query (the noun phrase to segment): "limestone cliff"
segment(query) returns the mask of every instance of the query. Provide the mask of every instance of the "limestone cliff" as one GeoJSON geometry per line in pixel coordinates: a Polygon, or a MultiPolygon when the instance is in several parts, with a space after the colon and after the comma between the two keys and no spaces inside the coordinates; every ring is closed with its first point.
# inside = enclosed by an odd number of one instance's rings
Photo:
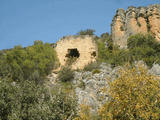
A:
{"type": "Polygon", "coordinates": [[[111,28],[111,32],[113,43],[119,46],[121,47],[119,48],[126,48],[127,46],[127,40],[129,37],[130,36],[139,33],[146,34],[144,33],[149,33],[153,34],[153,36],[158,40],[156,41],[160,41],[160,4],[155,4],[157,5],[151,5],[147,7],[139,7],[137,8],[132,6],[127,8],[126,12],[124,9],[118,9],[115,16],[112,21],[111,28]]]}

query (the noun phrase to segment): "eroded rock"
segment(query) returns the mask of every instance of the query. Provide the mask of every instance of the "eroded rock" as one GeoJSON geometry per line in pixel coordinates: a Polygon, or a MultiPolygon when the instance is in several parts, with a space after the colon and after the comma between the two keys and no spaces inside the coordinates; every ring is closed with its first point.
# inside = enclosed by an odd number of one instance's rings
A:
{"type": "Polygon", "coordinates": [[[79,72],[75,72],[75,76],[73,82],[76,86],[77,86],[75,90],[78,100],[78,104],[84,104],[90,106],[92,112],[96,112],[101,105],[105,103],[109,98],[109,97],[106,91],[105,93],[103,90],[105,87],[107,90],[108,86],[108,82],[107,80],[115,79],[117,76],[119,68],[118,67],[113,69],[110,67],[112,66],[105,63],[102,63],[99,68],[100,72],[101,73],[97,73],[93,74],[92,72],[86,71],[79,72]],[[85,86],[86,87],[82,87],[81,85],[77,85],[82,83],[79,81],[81,81],[83,82],[83,86],[85,86]],[[75,82],[76,81],[78,82],[75,82]]]}
{"type": "Polygon", "coordinates": [[[119,46],[121,48],[127,48],[127,38],[128,40],[129,36],[134,35],[138,33],[147,34],[145,33],[150,33],[155,37],[157,41],[160,41],[160,5],[151,5],[147,7],[137,7],[139,8],[133,7],[128,7],[128,9],[126,11],[122,9],[118,9],[115,16],[112,21],[111,29],[112,39],[114,44],[119,46]]]}

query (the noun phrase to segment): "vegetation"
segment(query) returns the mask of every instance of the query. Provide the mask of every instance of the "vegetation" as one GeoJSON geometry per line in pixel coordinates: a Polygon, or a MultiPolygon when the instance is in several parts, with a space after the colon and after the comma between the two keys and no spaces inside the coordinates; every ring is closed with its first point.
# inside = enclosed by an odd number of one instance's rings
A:
{"type": "MultiPolygon", "coordinates": [[[[12,49],[8,50],[0,51],[0,119],[3,120],[72,120],[70,119],[79,120],[149,120],[160,120],[160,91],[159,82],[156,77],[149,74],[147,70],[141,67],[127,67],[121,70],[120,75],[115,81],[109,81],[109,86],[107,90],[105,89],[108,94],[109,98],[104,105],[102,105],[97,114],[93,114],[88,105],[80,105],[79,110],[77,115],[78,106],[74,94],[74,90],[71,82],[74,77],[74,72],[71,68],[71,65],[75,63],[78,57],[68,57],[66,66],[62,67],[58,74],[58,78],[60,82],[59,88],[46,87],[44,83],[46,76],[50,73],[52,69],[58,67],[58,61],[54,50],[49,43],[44,44],[42,41],[35,41],[33,46],[23,48],[20,46],[16,46],[12,49]]],[[[99,37],[95,37],[98,47],[98,57],[96,62],[88,64],[84,69],[84,71],[92,71],[92,75],[100,72],[99,67],[100,63],[105,62],[111,64],[113,67],[127,63],[133,64],[136,61],[143,60],[148,66],[152,66],[153,63],[160,63],[160,44],[149,34],[145,35],[139,34],[132,36],[128,39],[128,49],[121,49],[117,46],[113,45],[110,35],[108,33],[104,33],[99,37]]],[[[87,30],[78,32],[78,35],[94,35],[95,30],[88,29],[87,30]]],[[[84,89],[87,87],[83,81],[80,81],[79,88],[84,89]]]]}
{"type": "Polygon", "coordinates": [[[95,30],[91,29],[87,29],[85,30],[81,30],[81,31],[76,34],[78,35],[94,35],[95,30]]]}
{"type": "Polygon", "coordinates": [[[67,66],[68,67],[62,67],[58,74],[58,79],[62,82],[67,82],[71,81],[74,77],[74,72],[75,71],[71,70],[71,68],[67,66]]]}
{"type": "Polygon", "coordinates": [[[3,51],[0,52],[0,119],[3,120],[41,120],[39,119],[46,120],[50,119],[53,120],[58,120],[73,119],[76,115],[76,99],[75,99],[58,88],[52,90],[50,86],[49,89],[43,84],[46,77],[57,64],[56,52],[54,50],[48,43],[45,44],[41,41],[35,41],[33,46],[31,46],[24,48],[20,46],[16,46],[12,49],[3,51]]]}
{"type": "Polygon", "coordinates": [[[56,67],[57,62],[56,53],[53,49],[48,43],[44,44],[43,43],[42,41],[35,41],[34,45],[26,48],[22,48],[21,46],[15,46],[14,48],[3,53],[0,58],[0,77],[2,77],[2,78],[7,76],[11,78],[13,81],[32,80],[36,82],[37,83],[42,83],[46,75],[48,75],[53,68],[56,67]]]}
{"type": "Polygon", "coordinates": [[[79,85],[77,86],[80,88],[84,90],[86,88],[85,83],[81,80],[79,85]]]}
{"type": "Polygon", "coordinates": [[[66,61],[65,67],[66,66],[70,67],[71,66],[75,63],[78,58],[76,57],[68,57],[68,59],[66,61]]]}
{"type": "Polygon", "coordinates": [[[159,80],[158,80],[153,76],[149,74],[148,74],[147,70],[139,66],[138,68],[127,68],[123,70],[121,70],[120,75],[120,77],[115,80],[110,82],[109,85],[109,89],[110,90],[106,91],[109,95],[110,96],[110,100],[108,101],[100,108],[99,113],[101,117],[101,119],[106,120],[155,120],[159,120],[160,118],[160,112],[159,114],[160,108],[160,93],[159,80]]]}
{"type": "Polygon", "coordinates": [[[130,59],[133,61],[138,60],[142,60],[149,66],[153,66],[151,65],[155,62],[160,63],[160,43],[155,40],[152,36],[153,35],[147,34],[149,35],[136,34],[138,35],[132,36],[128,39],[128,48],[130,52],[129,51],[130,57],[130,59]]]}
{"type": "Polygon", "coordinates": [[[100,73],[101,71],[98,69],[94,69],[92,72],[92,74],[100,73]]]}
{"type": "Polygon", "coordinates": [[[91,71],[95,69],[98,69],[99,67],[99,63],[97,62],[94,62],[90,63],[84,67],[84,71],[91,71]]]}
{"type": "Polygon", "coordinates": [[[125,63],[129,60],[129,54],[128,50],[120,49],[119,50],[118,46],[113,45],[113,44],[110,37],[109,36],[105,36],[107,37],[100,38],[97,40],[98,50],[98,61],[101,62],[105,62],[111,64],[113,66],[123,65],[125,63]]]}
{"type": "Polygon", "coordinates": [[[98,61],[102,62],[106,62],[109,63],[114,66],[120,65],[124,65],[126,63],[131,63],[131,64],[135,62],[136,61],[143,60],[148,66],[152,66],[153,63],[160,63],[160,43],[159,43],[149,34],[145,35],[141,34],[136,34],[138,35],[131,36],[128,40],[128,49],[119,49],[119,47],[112,44],[110,37],[103,38],[99,38],[99,40],[97,40],[98,48],[98,61]]]}
{"type": "Polygon", "coordinates": [[[80,105],[80,107],[79,116],[74,120],[127,120],[159,120],[160,118],[160,89],[159,84],[160,86],[160,82],[157,77],[154,76],[148,73],[148,70],[140,66],[136,67],[126,66],[118,72],[121,74],[114,81],[108,80],[109,87],[106,88],[106,85],[102,91],[103,92],[105,92],[108,96],[108,100],[99,108],[97,113],[95,112],[93,113],[90,108],[90,106],[84,104],[80,105]]]}
{"type": "Polygon", "coordinates": [[[60,91],[54,92],[54,94],[43,86],[44,85],[38,85],[36,84],[32,81],[24,81],[20,83],[12,82],[10,79],[6,78],[5,80],[3,79],[0,80],[0,119],[3,120],[41,120],[39,119],[45,120],[49,119],[54,120],[64,120],[69,118],[71,119],[75,117],[76,115],[76,104],[75,99],[65,94],[60,91]]]}
{"type": "Polygon", "coordinates": [[[73,120],[99,120],[99,116],[95,115],[95,112],[94,115],[91,111],[91,110],[90,106],[83,104],[80,105],[80,110],[78,114],[80,115],[73,120]]]}

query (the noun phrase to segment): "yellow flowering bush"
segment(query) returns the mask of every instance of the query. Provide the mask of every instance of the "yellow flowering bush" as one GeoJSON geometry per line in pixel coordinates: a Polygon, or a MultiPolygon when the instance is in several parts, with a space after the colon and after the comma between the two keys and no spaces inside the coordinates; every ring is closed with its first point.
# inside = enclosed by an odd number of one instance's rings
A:
{"type": "Polygon", "coordinates": [[[159,120],[160,118],[160,87],[159,80],[154,76],[150,74],[149,74],[147,70],[139,66],[138,68],[131,68],[127,67],[124,69],[120,71],[120,77],[119,77],[115,80],[111,82],[109,82],[109,90],[107,91],[110,97],[108,101],[99,109],[99,114],[102,120],[159,120]]]}
{"type": "Polygon", "coordinates": [[[80,106],[80,110],[78,114],[78,118],[77,116],[74,120],[98,120],[99,119],[97,115],[98,114],[93,114],[91,110],[91,107],[90,106],[85,104],[81,104],[80,106]]]}
{"type": "Polygon", "coordinates": [[[80,110],[78,114],[80,115],[76,118],[73,120],[91,120],[91,112],[90,114],[91,110],[90,112],[90,106],[83,104],[80,105],[80,110]]]}

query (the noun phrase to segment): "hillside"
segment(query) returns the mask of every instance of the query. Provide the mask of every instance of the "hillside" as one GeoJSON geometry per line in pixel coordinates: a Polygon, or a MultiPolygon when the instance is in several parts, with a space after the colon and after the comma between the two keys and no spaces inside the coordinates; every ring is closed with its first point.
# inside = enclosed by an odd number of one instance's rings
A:
{"type": "Polygon", "coordinates": [[[55,43],[43,43],[41,40],[35,41],[33,45],[24,48],[20,46],[16,46],[12,49],[0,51],[0,120],[159,120],[160,118],[160,46],[160,5],[151,5],[147,7],[129,7],[126,11],[122,9],[117,10],[115,17],[113,19],[111,26],[111,34],[107,33],[103,33],[100,37],[95,35],[93,29],[82,30],[75,35],[64,37],[55,43]]]}

